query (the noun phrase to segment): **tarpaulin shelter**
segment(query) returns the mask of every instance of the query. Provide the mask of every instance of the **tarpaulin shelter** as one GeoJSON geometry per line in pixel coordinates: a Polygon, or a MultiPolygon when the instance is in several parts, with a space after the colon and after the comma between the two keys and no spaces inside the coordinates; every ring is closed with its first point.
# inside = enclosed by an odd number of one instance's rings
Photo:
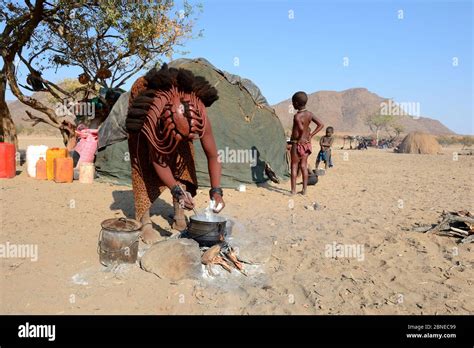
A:
{"type": "MultiPolygon", "coordinates": [[[[203,76],[218,90],[219,98],[207,111],[212,127],[222,165],[222,173],[221,186],[226,187],[235,187],[240,183],[261,183],[267,180],[264,170],[265,162],[269,164],[278,177],[284,180],[288,179],[289,175],[286,154],[286,141],[283,127],[274,111],[268,104],[258,87],[251,81],[218,69],[204,58],[196,59],[180,59],[172,61],[168,64],[170,68],[184,68],[190,70],[197,76],[203,76]]],[[[100,130],[98,152],[96,158],[96,165],[97,171],[101,178],[123,184],[131,184],[130,163],[130,157],[128,153],[127,133],[125,129],[125,121],[128,107],[129,91],[120,96],[100,130]]],[[[202,186],[209,186],[209,180],[206,157],[199,141],[194,141],[195,147],[195,158],[198,182],[202,186]]]]}

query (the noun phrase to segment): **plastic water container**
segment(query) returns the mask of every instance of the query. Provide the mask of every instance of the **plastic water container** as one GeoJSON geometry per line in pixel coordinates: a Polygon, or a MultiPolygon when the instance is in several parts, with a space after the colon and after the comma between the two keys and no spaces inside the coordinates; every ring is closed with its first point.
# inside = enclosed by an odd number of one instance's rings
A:
{"type": "Polygon", "coordinates": [[[98,129],[86,129],[88,128],[77,131],[76,130],[76,134],[81,138],[77,145],[76,144],[75,150],[80,156],[78,163],[93,163],[98,144],[98,129]]]}
{"type": "Polygon", "coordinates": [[[93,163],[80,163],[79,166],[79,182],[81,183],[90,184],[94,182],[95,168],[95,167],[93,163]]]}
{"type": "Polygon", "coordinates": [[[35,178],[38,180],[47,180],[46,162],[43,157],[40,157],[36,163],[36,174],[35,178]]]}
{"type": "Polygon", "coordinates": [[[46,153],[48,149],[48,146],[42,145],[31,145],[27,147],[26,155],[27,167],[27,172],[30,177],[36,177],[36,163],[39,159],[41,157],[46,158],[46,153]]]}
{"type": "Polygon", "coordinates": [[[55,158],[66,158],[68,154],[67,149],[65,148],[51,148],[47,150],[46,155],[47,180],[53,180],[54,178],[54,166],[53,168],[55,158]]]}
{"type": "Polygon", "coordinates": [[[57,183],[73,183],[73,159],[70,157],[63,158],[59,157],[54,159],[53,165],[54,173],[54,181],[57,183]]]}
{"type": "Polygon", "coordinates": [[[0,178],[11,178],[15,177],[16,173],[16,153],[14,144],[8,143],[0,143],[0,178]]]}

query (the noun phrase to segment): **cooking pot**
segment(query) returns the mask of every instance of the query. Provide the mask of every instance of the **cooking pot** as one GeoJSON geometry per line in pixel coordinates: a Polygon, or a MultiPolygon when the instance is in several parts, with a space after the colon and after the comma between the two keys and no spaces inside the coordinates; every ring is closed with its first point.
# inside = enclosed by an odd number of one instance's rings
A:
{"type": "Polygon", "coordinates": [[[205,246],[209,247],[219,242],[223,241],[226,235],[226,227],[227,219],[223,217],[214,215],[209,216],[203,215],[194,215],[189,218],[191,219],[187,228],[187,236],[197,241],[200,246],[205,246]]]}

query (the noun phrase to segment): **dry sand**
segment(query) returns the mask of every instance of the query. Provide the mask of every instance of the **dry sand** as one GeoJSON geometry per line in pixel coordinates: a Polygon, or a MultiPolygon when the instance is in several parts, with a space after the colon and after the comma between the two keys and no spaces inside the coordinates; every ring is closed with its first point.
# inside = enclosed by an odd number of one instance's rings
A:
{"type": "MultiPolygon", "coordinates": [[[[414,223],[436,223],[442,210],[474,210],[472,187],[474,156],[460,156],[455,162],[451,154],[458,149],[448,148],[443,155],[415,155],[395,154],[387,150],[349,151],[333,150],[335,166],[314,186],[309,188],[308,196],[288,197],[289,183],[267,187],[247,187],[247,193],[225,189],[226,208],[223,213],[236,219],[239,227],[257,238],[272,239],[271,260],[255,269],[249,278],[236,275],[230,280],[221,278],[183,281],[173,284],[133,265],[108,272],[98,263],[97,242],[101,221],[107,218],[133,215],[133,205],[130,187],[96,183],[92,185],[39,182],[27,177],[25,164],[17,169],[22,173],[12,180],[1,180],[1,236],[0,243],[38,244],[38,260],[1,258],[1,313],[22,314],[346,314],[474,314],[474,269],[473,245],[459,245],[451,238],[409,231],[414,223]],[[333,242],[364,247],[363,254],[334,258],[326,256],[326,246],[333,242]],[[322,207],[319,211],[304,208],[315,201],[322,207]]],[[[171,212],[170,196],[167,191],[154,209],[153,221],[165,229],[170,229],[167,217],[171,212]]],[[[62,145],[59,139],[21,138],[21,149],[30,144],[62,145]]],[[[203,207],[207,201],[207,188],[197,195],[197,205],[203,207]]]]}

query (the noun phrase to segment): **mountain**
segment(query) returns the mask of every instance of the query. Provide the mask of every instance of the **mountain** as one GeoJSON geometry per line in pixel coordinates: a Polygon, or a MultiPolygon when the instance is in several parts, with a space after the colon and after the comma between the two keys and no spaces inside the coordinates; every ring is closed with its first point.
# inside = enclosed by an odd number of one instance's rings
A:
{"type": "MultiPolygon", "coordinates": [[[[28,117],[25,111],[27,110],[33,114],[41,117],[45,117],[47,116],[29,107],[17,100],[12,101],[7,101],[8,107],[13,120],[18,130],[29,129],[35,133],[55,134],[55,135],[59,134],[58,130],[51,126],[44,123],[40,123],[32,127],[32,123],[30,122],[28,117]]],[[[49,93],[43,92],[35,92],[30,96],[33,98],[48,106],[53,107],[53,105],[50,100],[51,96],[49,93]]]]}
{"type": "MultiPolygon", "coordinates": [[[[325,126],[332,125],[337,133],[346,132],[352,134],[358,134],[362,135],[370,133],[370,129],[365,124],[365,119],[370,115],[381,112],[382,105],[396,105],[394,102],[389,100],[369,91],[365,88],[352,88],[341,92],[333,91],[320,91],[308,95],[307,109],[312,112],[322,120],[325,126]]],[[[425,117],[414,117],[406,115],[395,116],[400,124],[405,127],[404,134],[413,131],[418,131],[437,135],[444,134],[456,134],[440,122],[440,121],[425,117]]],[[[292,129],[293,111],[291,105],[291,99],[287,99],[273,106],[285,129],[292,129]]]]}

